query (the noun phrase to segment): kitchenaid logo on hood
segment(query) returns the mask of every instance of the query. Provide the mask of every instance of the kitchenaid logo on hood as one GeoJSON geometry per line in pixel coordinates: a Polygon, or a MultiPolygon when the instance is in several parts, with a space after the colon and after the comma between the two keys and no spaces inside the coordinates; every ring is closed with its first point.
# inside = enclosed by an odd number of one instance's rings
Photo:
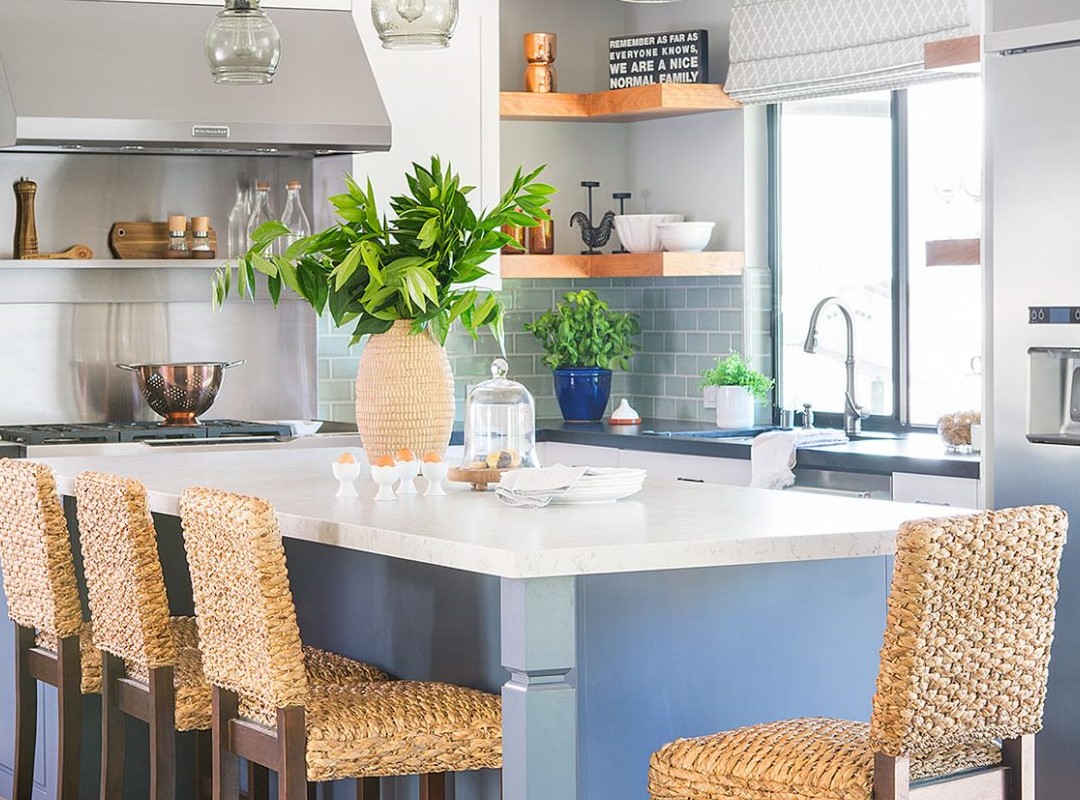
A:
{"type": "Polygon", "coordinates": [[[231,137],[230,128],[226,126],[195,125],[192,129],[192,134],[193,138],[208,139],[227,139],[231,137]]]}

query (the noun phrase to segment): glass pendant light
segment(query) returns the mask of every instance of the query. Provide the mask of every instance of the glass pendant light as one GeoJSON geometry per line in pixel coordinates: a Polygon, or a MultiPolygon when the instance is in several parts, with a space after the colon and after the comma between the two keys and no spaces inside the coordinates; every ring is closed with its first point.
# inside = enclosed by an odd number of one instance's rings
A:
{"type": "Polygon", "coordinates": [[[373,0],[371,10],[373,22],[385,49],[431,49],[447,47],[457,23],[459,10],[458,0],[373,0]]]}
{"type": "Polygon", "coordinates": [[[260,0],[225,0],[225,8],[219,12],[207,32],[205,42],[207,60],[216,84],[266,84],[271,83],[280,59],[280,34],[272,21],[260,8],[260,0]]]}

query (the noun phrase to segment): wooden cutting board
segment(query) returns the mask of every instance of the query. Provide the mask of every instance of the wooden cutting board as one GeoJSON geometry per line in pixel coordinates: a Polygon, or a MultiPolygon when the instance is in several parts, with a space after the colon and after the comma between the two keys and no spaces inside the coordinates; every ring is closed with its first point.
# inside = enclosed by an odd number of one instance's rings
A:
{"type": "MultiPolygon", "coordinates": [[[[164,259],[168,250],[169,238],[168,226],[167,222],[115,222],[109,234],[109,246],[114,256],[119,259],[134,259],[141,260],[164,259]]],[[[212,249],[219,253],[215,229],[212,226],[209,230],[209,242],[212,249]]],[[[186,238],[189,250],[194,247],[191,223],[189,219],[186,238]]]]}

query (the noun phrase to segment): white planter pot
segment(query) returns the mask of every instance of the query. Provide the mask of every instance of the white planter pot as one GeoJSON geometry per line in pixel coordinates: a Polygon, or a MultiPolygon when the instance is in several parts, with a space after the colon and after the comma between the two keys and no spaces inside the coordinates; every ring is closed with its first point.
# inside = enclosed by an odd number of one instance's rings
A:
{"type": "Polygon", "coordinates": [[[755,419],[755,399],[747,387],[735,386],[723,386],[717,387],[716,422],[718,428],[727,429],[743,429],[753,427],[755,419]]]}

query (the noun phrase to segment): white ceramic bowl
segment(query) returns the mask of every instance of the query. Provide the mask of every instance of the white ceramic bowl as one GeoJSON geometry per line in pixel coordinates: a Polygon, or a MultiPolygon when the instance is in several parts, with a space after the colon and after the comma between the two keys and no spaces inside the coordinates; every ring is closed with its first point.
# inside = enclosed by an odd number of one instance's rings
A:
{"type": "Polygon", "coordinates": [[[615,229],[623,246],[632,253],[657,252],[661,251],[661,245],[656,226],[662,224],[680,222],[684,219],[684,215],[674,214],[632,214],[628,215],[617,215],[614,219],[615,229]]]}
{"type": "Polygon", "coordinates": [[[661,224],[657,226],[659,240],[665,250],[673,252],[699,252],[704,250],[710,241],[715,224],[714,222],[676,222],[661,224]]]}

